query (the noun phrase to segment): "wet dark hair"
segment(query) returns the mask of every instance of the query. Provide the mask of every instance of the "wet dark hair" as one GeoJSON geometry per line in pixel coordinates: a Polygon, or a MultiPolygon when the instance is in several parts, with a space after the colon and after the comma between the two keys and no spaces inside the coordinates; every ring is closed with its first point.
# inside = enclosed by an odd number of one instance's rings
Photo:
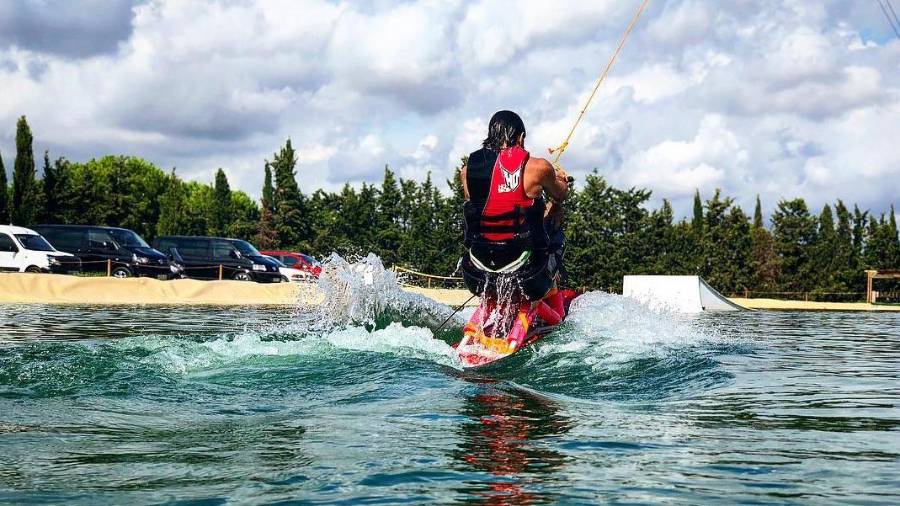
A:
{"type": "Polygon", "coordinates": [[[490,120],[488,130],[488,134],[483,143],[483,147],[492,150],[497,151],[501,150],[504,146],[509,147],[516,145],[519,139],[520,135],[524,135],[526,131],[522,119],[514,112],[507,110],[502,110],[494,114],[490,120]]]}

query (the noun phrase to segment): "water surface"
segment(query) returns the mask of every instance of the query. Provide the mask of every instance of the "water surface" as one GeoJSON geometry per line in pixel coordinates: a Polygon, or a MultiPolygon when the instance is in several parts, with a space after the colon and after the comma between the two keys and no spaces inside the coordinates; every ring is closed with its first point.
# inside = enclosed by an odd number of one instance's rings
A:
{"type": "Polygon", "coordinates": [[[531,504],[553,502],[898,503],[900,492],[900,314],[754,312],[680,317],[654,313],[619,296],[591,293],[577,302],[570,319],[553,335],[500,366],[479,374],[460,371],[448,344],[458,332],[433,333],[446,310],[382,285],[368,291],[352,270],[332,286],[331,318],[312,308],[183,308],[0,305],[0,503],[44,502],[102,504],[175,502],[446,503],[531,504]]]}

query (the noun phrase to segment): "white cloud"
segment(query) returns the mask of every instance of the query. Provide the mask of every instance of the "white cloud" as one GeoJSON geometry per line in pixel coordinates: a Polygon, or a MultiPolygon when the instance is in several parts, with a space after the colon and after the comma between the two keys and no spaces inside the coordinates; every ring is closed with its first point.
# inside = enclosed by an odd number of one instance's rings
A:
{"type": "MultiPolygon", "coordinates": [[[[110,153],[136,154],[188,177],[209,181],[215,167],[225,167],[234,186],[258,196],[264,162],[290,136],[299,152],[298,178],[306,191],[380,179],[385,164],[391,164],[403,177],[447,179],[460,158],[480,146],[489,116],[499,108],[520,111],[528,128],[528,146],[538,157],[562,141],[638,3],[603,1],[530,2],[412,0],[368,3],[291,0],[196,2],[185,0],[152,0],[134,5],[121,0],[100,15],[96,1],[75,5],[78,16],[56,17],[52,7],[71,9],[71,2],[29,4],[28,10],[0,8],[0,21],[16,28],[0,37],[0,144],[8,168],[12,165],[16,117],[27,114],[35,135],[36,149],[78,160],[110,153]],[[64,17],[81,40],[38,40],[41,23],[64,17]]],[[[706,193],[719,186],[748,208],[758,192],[769,209],[778,198],[804,196],[814,208],[838,197],[880,210],[900,194],[900,156],[895,139],[900,107],[900,47],[874,4],[851,2],[671,0],[651,3],[570,144],[562,163],[579,177],[596,167],[615,184],[647,186],[686,212],[695,186],[706,193]]]]}
{"type": "Polygon", "coordinates": [[[673,45],[682,45],[699,42],[704,40],[713,22],[713,16],[706,4],[697,1],[689,0],[684,2],[668,2],[662,14],[651,21],[648,27],[648,32],[662,44],[673,45]]]}
{"type": "Polygon", "coordinates": [[[621,78],[610,78],[607,90],[615,91],[623,87],[631,87],[634,91],[634,100],[644,103],[652,103],[662,99],[678,95],[687,89],[691,84],[690,76],[681,73],[670,63],[657,63],[642,66],[633,72],[621,78]]]}
{"type": "Polygon", "coordinates": [[[827,77],[834,71],[837,64],[837,59],[832,49],[832,41],[820,32],[809,27],[801,25],[791,32],[781,37],[773,37],[767,40],[766,55],[766,65],[762,70],[766,73],[768,78],[780,85],[804,80],[827,77]]]}
{"type": "Polygon", "coordinates": [[[737,138],[727,127],[723,118],[714,114],[703,119],[693,139],[686,141],[667,140],[635,154],[625,165],[621,179],[630,185],[658,188],[661,193],[673,197],[682,197],[693,194],[695,189],[710,191],[723,184],[726,175],[736,176],[744,171],[748,160],[748,154],[741,146],[737,138]]]}

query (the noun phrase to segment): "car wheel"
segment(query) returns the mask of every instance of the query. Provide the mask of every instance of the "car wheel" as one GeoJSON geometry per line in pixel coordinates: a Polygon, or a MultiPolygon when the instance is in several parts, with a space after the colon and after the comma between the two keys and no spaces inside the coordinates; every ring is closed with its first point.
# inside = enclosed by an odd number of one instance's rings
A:
{"type": "Polygon", "coordinates": [[[132,275],[131,271],[125,267],[115,267],[111,273],[112,277],[119,278],[121,279],[131,277],[132,275]]]}
{"type": "Polygon", "coordinates": [[[40,273],[41,271],[41,269],[39,267],[35,266],[30,266],[25,269],[26,274],[27,273],[40,273]]]}
{"type": "Polygon", "coordinates": [[[239,272],[234,275],[233,279],[235,280],[242,281],[252,281],[252,278],[249,273],[245,272],[239,272]]]}

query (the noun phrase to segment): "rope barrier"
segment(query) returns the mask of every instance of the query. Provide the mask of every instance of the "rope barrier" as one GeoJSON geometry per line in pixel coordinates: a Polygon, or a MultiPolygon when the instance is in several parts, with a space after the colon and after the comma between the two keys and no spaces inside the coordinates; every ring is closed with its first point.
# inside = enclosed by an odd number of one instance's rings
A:
{"type": "Polygon", "coordinates": [[[555,148],[551,148],[549,151],[551,155],[557,153],[552,163],[554,166],[558,166],[560,158],[567,148],[576,129],[595,96],[598,90],[607,77],[613,66],[626,41],[644,10],[650,0],[643,0],[626,29],[617,47],[606,66],[600,75],[597,82],[587,100],[562,144],[555,148]]]}
{"type": "Polygon", "coordinates": [[[394,272],[399,271],[431,279],[453,281],[463,281],[463,278],[459,277],[455,277],[434,275],[424,273],[409,269],[399,266],[395,266],[392,268],[396,271],[394,272]]]}
{"type": "MultiPolygon", "coordinates": [[[[114,267],[124,266],[129,269],[136,268],[145,271],[156,269],[164,273],[170,273],[170,264],[166,263],[165,265],[136,263],[125,260],[118,260],[106,259],[108,260],[86,261],[81,261],[78,265],[82,267],[87,264],[101,264],[106,266],[106,276],[111,278],[114,267]]],[[[215,269],[218,271],[217,276],[219,280],[225,279],[224,272],[225,264],[212,264],[210,265],[200,265],[187,267],[193,271],[202,270],[210,270],[215,269]]]]}

